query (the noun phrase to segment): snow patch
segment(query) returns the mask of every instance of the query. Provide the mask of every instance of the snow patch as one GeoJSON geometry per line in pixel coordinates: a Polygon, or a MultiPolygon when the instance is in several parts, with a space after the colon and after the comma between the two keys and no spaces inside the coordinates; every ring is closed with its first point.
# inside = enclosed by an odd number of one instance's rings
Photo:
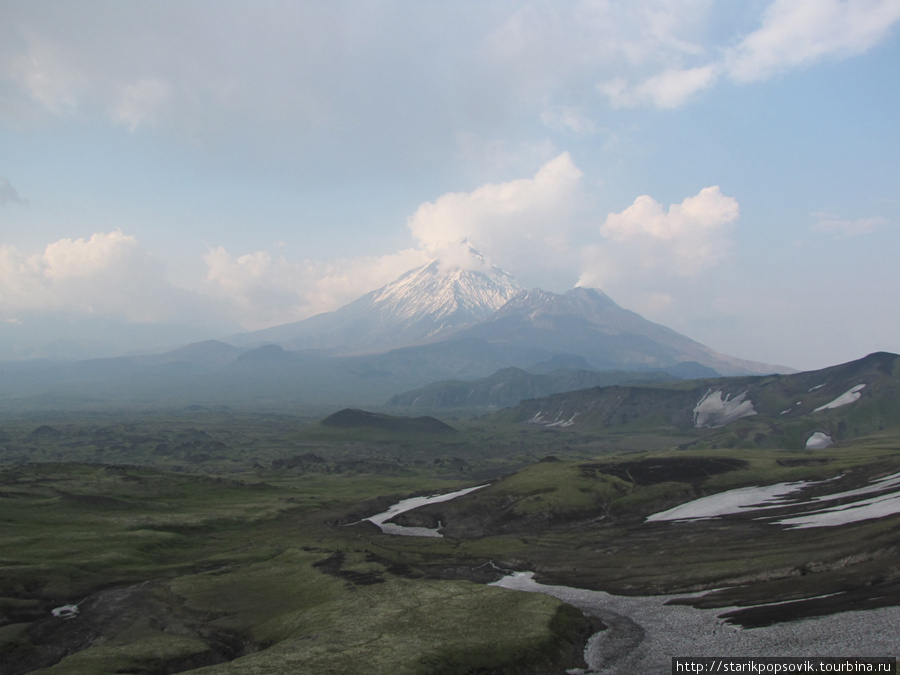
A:
{"type": "Polygon", "coordinates": [[[729,395],[725,395],[724,400],[722,389],[714,392],[710,389],[698,403],[693,410],[694,428],[716,428],[724,426],[739,419],[757,414],[751,400],[744,401],[747,391],[733,398],[729,395]]]}
{"type": "Polygon", "coordinates": [[[781,483],[772,485],[741,488],[704,497],[647,517],[646,522],[708,519],[729,514],[739,513],[745,510],[754,510],[762,508],[771,508],[764,505],[775,503],[779,506],[783,504],[783,498],[813,483],[804,481],[799,482],[781,483]]]}
{"type": "Polygon", "coordinates": [[[900,513],[900,472],[878,480],[867,486],[839,493],[817,497],[809,502],[826,501],[856,497],[888,490],[892,491],[864,499],[776,521],[776,523],[795,529],[803,529],[833,526],[879,518],[900,513]]]}
{"type": "Polygon", "coordinates": [[[792,500],[788,497],[808,486],[823,484],[841,477],[832,478],[828,481],[783,483],[767,486],[742,488],[704,497],[668,510],[649,516],[645,522],[666,521],[702,520],[735,513],[772,509],[786,509],[797,510],[818,507],[813,510],[780,517],[777,521],[767,517],[756,518],[790,528],[803,529],[834,526],[889,516],[900,513],[900,473],[896,473],[874,481],[868,485],[850,490],[815,497],[801,501],[792,500]],[[818,506],[821,501],[853,500],[846,503],[824,508],[818,506]]]}
{"type": "Polygon", "coordinates": [[[828,435],[822,432],[815,432],[807,439],[805,447],[807,449],[825,449],[834,444],[833,439],[828,435]]]}
{"type": "Polygon", "coordinates": [[[549,427],[568,427],[574,425],[576,419],[580,414],[579,412],[575,412],[569,419],[565,420],[556,421],[545,426],[549,427]]]}
{"type": "Polygon", "coordinates": [[[387,522],[396,516],[424,505],[448,501],[464,495],[487,486],[489,484],[485,484],[445,494],[415,497],[403,500],[393,505],[381,513],[362,520],[372,523],[379,527],[383,533],[387,534],[411,536],[442,537],[439,531],[442,528],[406,527],[387,522]]]}
{"type": "Polygon", "coordinates": [[[863,384],[859,384],[849,390],[827,404],[826,404],[817,408],[812,412],[818,412],[824,410],[837,408],[854,402],[860,398],[861,394],[859,392],[867,385],[863,384]]]}
{"type": "Polygon", "coordinates": [[[79,605],[70,604],[55,608],[51,610],[52,615],[57,618],[68,619],[74,619],[79,613],[79,605]]]}

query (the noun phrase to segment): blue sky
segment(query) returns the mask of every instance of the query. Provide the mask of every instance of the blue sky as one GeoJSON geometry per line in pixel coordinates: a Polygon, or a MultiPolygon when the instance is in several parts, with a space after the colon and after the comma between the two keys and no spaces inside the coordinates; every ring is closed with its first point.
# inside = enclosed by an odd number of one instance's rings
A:
{"type": "Polygon", "coordinates": [[[561,292],[577,284],[601,287],[618,303],[730,355],[805,369],[823,367],[880,350],[900,352],[900,190],[900,0],[778,0],[736,3],[707,1],[457,2],[65,2],[0,0],[0,342],[0,358],[26,355],[28,346],[58,338],[101,339],[108,353],[276,325],[335,308],[468,240],[526,286],[561,292]]]}

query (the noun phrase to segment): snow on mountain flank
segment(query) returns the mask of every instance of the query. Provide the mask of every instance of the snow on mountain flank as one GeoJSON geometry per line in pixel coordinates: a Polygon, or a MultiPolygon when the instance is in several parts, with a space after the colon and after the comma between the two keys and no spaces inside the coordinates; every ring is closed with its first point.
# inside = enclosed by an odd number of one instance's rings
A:
{"type": "Polygon", "coordinates": [[[859,392],[867,385],[863,384],[859,384],[849,390],[827,404],[826,404],[817,408],[812,412],[818,412],[824,410],[837,408],[854,402],[860,398],[861,394],[859,392]]]}
{"type": "Polygon", "coordinates": [[[751,400],[744,401],[747,391],[731,399],[730,393],[723,398],[722,390],[713,391],[709,389],[693,410],[694,415],[693,419],[695,428],[716,428],[724,426],[739,419],[757,414],[751,400]]]}

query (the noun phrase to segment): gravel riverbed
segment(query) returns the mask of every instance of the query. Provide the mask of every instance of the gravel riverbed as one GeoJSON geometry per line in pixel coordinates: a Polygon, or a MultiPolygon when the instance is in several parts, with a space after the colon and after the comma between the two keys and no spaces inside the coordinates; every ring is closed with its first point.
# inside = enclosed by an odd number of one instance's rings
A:
{"type": "Polygon", "coordinates": [[[900,653],[900,607],[888,607],[875,610],[843,612],[824,617],[777,624],[769,627],[745,629],[728,624],[718,617],[731,608],[699,609],[684,605],[665,605],[668,600],[685,596],[669,595],[634,597],[612,595],[604,592],[541,584],[534,581],[532,572],[503,577],[492,585],[509,589],[550,594],[600,619],[609,627],[589,640],[584,654],[589,670],[572,672],[614,674],[671,674],[671,659],[675,656],[693,657],[704,656],[809,657],[843,656],[892,657],[900,653]]]}

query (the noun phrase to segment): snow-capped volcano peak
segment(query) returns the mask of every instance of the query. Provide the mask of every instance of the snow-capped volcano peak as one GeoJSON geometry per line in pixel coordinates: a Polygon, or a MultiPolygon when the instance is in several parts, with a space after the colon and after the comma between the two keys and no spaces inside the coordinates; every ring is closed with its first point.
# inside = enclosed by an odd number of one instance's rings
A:
{"type": "Polygon", "coordinates": [[[318,315],[296,323],[264,330],[248,335],[261,342],[274,342],[291,349],[311,349],[326,350],[335,354],[357,354],[381,351],[430,341],[447,332],[479,321],[491,315],[522,289],[511,275],[492,264],[466,241],[460,246],[453,246],[448,253],[425,265],[407,272],[391,283],[367,294],[333,312],[318,315]]]}
{"type": "Polygon", "coordinates": [[[371,304],[378,307],[393,319],[401,322],[422,320],[429,317],[437,323],[436,329],[442,324],[458,325],[479,320],[489,316],[522,289],[510,274],[491,264],[476,250],[471,247],[472,264],[462,265],[444,260],[436,260],[406,273],[393,282],[371,294],[371,304]]]}

